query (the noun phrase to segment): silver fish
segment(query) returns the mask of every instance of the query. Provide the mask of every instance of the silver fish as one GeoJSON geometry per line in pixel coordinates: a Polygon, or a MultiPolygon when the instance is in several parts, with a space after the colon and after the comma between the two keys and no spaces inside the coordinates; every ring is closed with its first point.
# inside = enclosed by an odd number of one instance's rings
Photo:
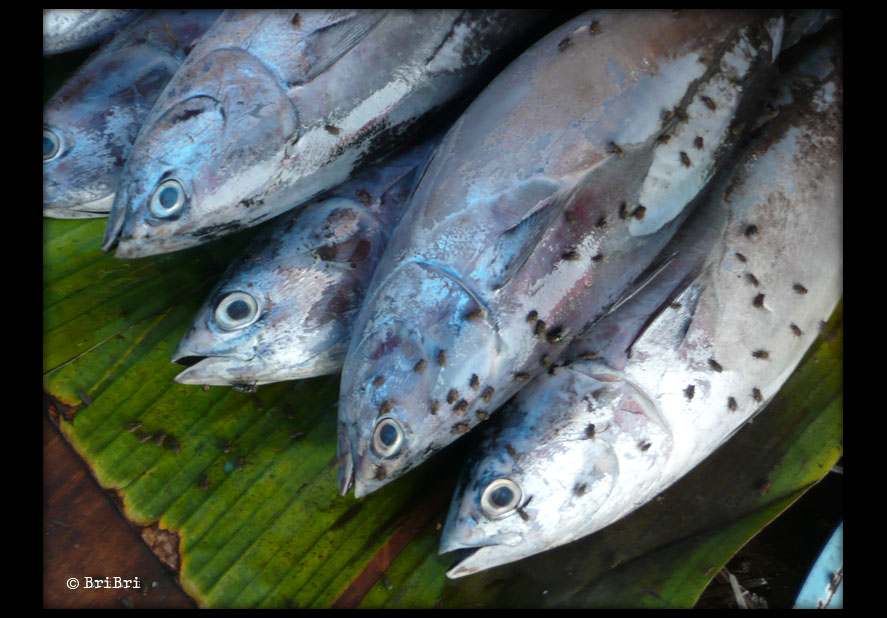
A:
{"type": "Polygon", "coordinates": [[[556,29],[517,59],[482,92],[449,132],[419,184],[410,207],[375,274],[344,365],[339,408],[340,491],[363,496],[409,470],[487,418],[489,414],[556,359],[574,337],[617,302],[668,241],[735,144],[756,104],[774,55],[782,21],[755,13],[589,12],[556,29]],[[386,380],[379,388],[369,386],[381,375],[386,380]]]}
{"type": "Polygon", "coordinates": [[[50,55],[88,47],[98,43],[139,16],[141,9],[43,9],[43,55],[50,55]]]}
{"type": "Polygon", "coordinates": [[[105,252],[117,246],[117,258],[144,256],[187,248],[262,222],[331,189],[391,151],[443,106],[456,100],[485,77],[495,61],[532,26],[539,12],[434,10],[310,10],[226,11],[194,51],[158,100],[133,149],[108,224],[103,245],[105,252]]]}
{"type": "Polygon", "coordinates": [[[422,168],[439,139],[434,139],[377,165],[317,201],[278,218],[272,226],[263,230],[234,262],[199,313],[174,353],[173,361],[190,366],[174,379],[183,384],[251,385],[319,376],[340,371],[351,336],[353,323],[371,277],[392,232],[402,214],[422,168]]]}
{"type": "Polygon", "coordinates": [[[529,385],[499,417],[498,433],[485,434],[476,459],[464,472],[451,505],[441,542],[441,553],[462,548],[478,549],[448,572],[450,578],[460,577],[535,554],[593,533],[640,507],[697,465],[767,404],[797,365],[842,295],[842,78],[833,70],[813,88],[830,65],[829,53],[821,53],[788,80],[779,114],[765,126],[732,172],[674,248],[677,256],[661,274],[659,289],[652,285],[626,304],[629,315],[612,314],[575,344],[571,357],[578,359],[529,385]],[[698,243],[709,246],[700,262],[698,243]],[[717,242],[710,244],[712,230],[716,230],[717,242]],[[655,316],[648,325],[643,315],[655,316]]]}
{"type": "Polygon", "coordinates": [[[85,218],[106,216],[111,208],[119,179],[133,143],[145,119],[163,89],[182,63],[194,42],[211,26],[222,11],[169,10],[148,13],[122,29],[83,65],[44,106],[44,179],[43,183],[44,215],[57,218],[85,218]]]}

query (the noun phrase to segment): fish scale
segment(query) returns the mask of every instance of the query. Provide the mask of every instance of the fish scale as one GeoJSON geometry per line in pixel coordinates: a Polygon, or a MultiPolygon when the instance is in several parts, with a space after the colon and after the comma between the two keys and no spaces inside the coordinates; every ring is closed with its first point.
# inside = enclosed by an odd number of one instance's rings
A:
{"type": "Polygon", "coordinates": [[[460,577],[544,551],[595,532],[646,503],[704,459],[766,405],[794,369],[817,334],[819,323],[830,315],[842,293],[842,198],[841,189],[842,81],[831,60],[836,47],[824,44],[779,83],[785,101],[775,118],[764,124],[738,163],[704,207],[694,214],[664,253],[675,256],[643,290],[574,343],[565,366],[552,375],[542,375],[519,394],[484,437],[472,461],[463,470],[441,540],[441,552],[470,547],[477,550],[447,572],[449,577],[460,577]],[[504,482],[519,497],[509,512],[491,516],[483,511],[483,495],[504,482]],[[753,303],[760,288],[766,299],[761,307],[753,303]],[[751,285],[746,276],[753,271],[760,285],[751,285]]]}
{"type": "Polygon", "coordinates": [[[780,31],[781,21],[766,14],[688,13],[675,18],[671,12],[594,12],[569,21],[537,43],[497,77],[455,123],[429,165],[373,279],[344,367],[339,410],[340,492],[354,485],[356,496],[364,495],[399,476],[479,423],[521,388],[526,380],[550,367],[574,337],[603,315],[652,262],[696,204],[697,199],[737,143],[756,107],[775,52],[769,31],[780,31]],[[403,432],[396,453],[380,456],[376,438],[378,397],[393,402],[389,415],[403,432]],[[455,385],[463,385],[474,375],[494,392],[489,398],[466,397],[467,407],[430,409],[455,385]],[[707,144],[687,167],[681,162],[680,144],[704,133],[707,144]],[[447,362],[417,375],[412,367],[443,352],[447,362]],[[385,375],[386,383],[378,393],[362,389],[375,375],[385,375]],[[714,111],[700,97],[717,97],[714,111]],[[380,467],[387,469],[383,481],[374,472],[380,467]],[[480,308],[479,319],[463,318],[480,308]]]}

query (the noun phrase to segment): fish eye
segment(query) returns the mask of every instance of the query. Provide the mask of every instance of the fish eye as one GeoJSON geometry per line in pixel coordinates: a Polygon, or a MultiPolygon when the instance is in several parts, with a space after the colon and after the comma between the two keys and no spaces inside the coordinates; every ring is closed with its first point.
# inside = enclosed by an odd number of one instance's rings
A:
{"type": "Polygon", "coordinates": [[[186,202],[187,198],[183,185],[178,181],[174,179],[168,179],[158,185],[151,197],[149,208],[151,213],[158,218],[168,218],[176,214],[182,209],[186,202]]]}
{"type": "Polygon", "coordinates": [[[217,306],[214,314],[215,322],[225,330],[236,330],[252,324],[257,318],[259,313],[259,305],[255,298],[249,294],[237,291],[226,295],[217,306]]]}
{"type": "Polygon", "coordinates": [[[396,456],[403,443],[403,432],[399,424],[393,418],[387,417],[382,419],[377,423],[373,433],[371,446],[374,453],[378,456],[384,458],[390,458],[396,456]]]}
{"type": "Polygon", "coordinates": [[[481,497],[481,509],[486,516],[490,518],[499,518],[515,510],[521,499],[522,493],[518,484],[511,480],[506,478],[493,480],[484,490],[481,497]]]}
{"type": "Polygon", "coordinates": [[[43,161],[46,162],[56,158],[61,152],[63,143],[61,136],[52,130],[44,127],[43,132],[43,161]]]}

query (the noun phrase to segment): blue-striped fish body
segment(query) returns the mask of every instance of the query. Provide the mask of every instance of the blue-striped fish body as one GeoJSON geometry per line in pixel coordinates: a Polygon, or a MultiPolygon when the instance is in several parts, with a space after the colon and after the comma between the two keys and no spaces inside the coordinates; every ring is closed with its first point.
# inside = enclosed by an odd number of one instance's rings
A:
{"type": "Polygon", "coordinates": [[[406,10],[322,10],[227,11],[222,15],[163,92],[135,144],[108,222],[103,248],[122,258],[144,256],[193,246],[265,221],[334,187],[403,144],[421,126],[439,116],[434,113],[483,83],[494,63],[526,34],[539,16],[539,11],[406,10]]]}
{"type": "Polygon", "coordinates": [[[449,577],[460,577],[556,547],[601,529],[650,500],[711,454],[775,395],[801,359],[842,295],[842,78],[834,62],[835,47],[823,46],[782,79],[770,116],[729,175],[663,254],[671,261],[648,286],[574,343],[566,364],[551,374],[542,374],[503,409],[496,430],[485,434],[473,460],[463,471],[442,536],[441,552],[470,547],[478,550],[449,570],[449,577]]]}
{"type": "Polygon", "coordinates": [[[340,492],[354,485],[358,497],[401,475],[481,422],[531,378],[551,365],[574,337],[604,314],[654,260],[733,148],[756,107],[778,46],[782,20],[765,14],[654,11],[648,12],[590,12],[570,21],[546,36],[497,76],[454,125],[433,158],[372,282],[344,367],[339,409],[340,492]]]}
{"type": "Polygon", "coordinates": [[[141,9],[43,9],[43,55],[50,55],[85,48],[98,43],[139,16],[141,9]]]}

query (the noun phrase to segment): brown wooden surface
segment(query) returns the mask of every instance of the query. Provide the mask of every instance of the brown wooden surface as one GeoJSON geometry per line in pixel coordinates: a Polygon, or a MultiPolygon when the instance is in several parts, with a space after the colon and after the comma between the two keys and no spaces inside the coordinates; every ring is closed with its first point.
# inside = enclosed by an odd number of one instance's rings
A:
{"type": "Polygon", "coordinates": [[[89,472],[86,465],[61,436],[44,411],[43,426],[43,607],[48,608],[194,608],[195,604],[179,587],[174,576],[167,571],[141,538],[139,530],[127,522],[107,493],[103,491],[89,472]],[[141,589],[85,589],[84,583],[87,576],[97,579],[105,577],[127,579],[139,578],[141,589]],[[79,588],[72,590],[66,585],[69,578],[78,578],[79,588]]]}

